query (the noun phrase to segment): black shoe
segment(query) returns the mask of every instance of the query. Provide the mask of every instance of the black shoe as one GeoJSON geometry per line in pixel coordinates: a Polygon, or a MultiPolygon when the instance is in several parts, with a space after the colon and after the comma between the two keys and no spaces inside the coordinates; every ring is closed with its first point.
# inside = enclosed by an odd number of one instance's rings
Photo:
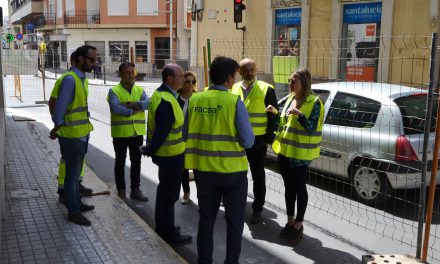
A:
{"type": "Polygon", "coordinates": [[[80,208],[80,212],[84,212],[94,210],[95,208],[95,206],[94,205],[90,205],[83,203],[81,203],[80,208]]]}
{"type": "Polygon", "coordinates": [[[289,243],[298,243],[301,239],[303,236],[303,226],[301,226],[301,228],[299,230],[293,227],[292,227],[288,236],[287,239],[289,243]]]}
{"type": "Polygon", "coordinates": [[[84,186],[80,181],[79,185],[80,195],[83,196],[92,196],[93,192],[93,190],[84,186]]]}
{"type": "Polygon", "coordinates": [[[175,225],[174,230],[176,233],[180,233],[181,227],[180,226],[176,226],[175,225]]]}
{"type": "Polygon", "coordinates": [[[191,243],[192,241],[192,237],[189,235],[174,234],[174,235],[165,239],[165,241],[169,244],[173,246],[180,246],[191,243]]]}
{"type": "Polygon", "coordinates": [[[252,224],[256,224],[260,222],[261,222],[262,218],[261,213],[262,212],[254,210],[252,215],[250,219],[250,223],[252,224]]]}
{"type": "Polygon", "coordinates": [[[70,214],[68,215],[68,219],[69,221],[79,225],[86,226],[91,226],[91,222],[85,217],[80,213],[76,213],[74,214],[70,214]]]}
{"type": "Polygon", "coordinates": [[[281,230],[280,234],[280,238],[283,239],[287,239],[289,235],[292,228],[292,226],[287,224],[286,224],[284,228],[281,230]]]}

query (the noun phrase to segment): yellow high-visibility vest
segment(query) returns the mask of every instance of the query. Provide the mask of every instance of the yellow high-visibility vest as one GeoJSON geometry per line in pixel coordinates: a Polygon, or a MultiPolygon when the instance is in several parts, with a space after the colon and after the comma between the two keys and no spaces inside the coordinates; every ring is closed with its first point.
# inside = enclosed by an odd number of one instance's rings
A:
{"type": "Polygon", "coordinates": [[[185,153],[185,168],[209,172],[230,173],[248,170],[248,163],[245,150],[240,144],[237,137],[238,133],[235,124],[236,107],[238,96],[225,91],[213,90],[209,90],[202,93],[195,94],[190,98],[188,110],[188,124],[187,147],[185,153]]]}
{"type": "MultiPolygon", "coordinates": [[[[146,126],[145,122],[146,120],[144,110],[138,113],[130,116],[124,116],[113,113],[111,113],[111,137],[130,137],[136,135],[146,135],[146,126]]],[[[113,92],[118,98],[121,103],[130,102],[135,102],[140,101],[143,91],[141,87],[134,85],[131,89],[131,94],[120,84],[119,84],[111,88],[113,92]]]]}
{"type": "Polygon", "coordinates": [[[148,109],[148,116],[147,125],[148,129],[147,136],[150,141],[153,136],[156,126],[156,122],[155,118],[157,109],[162,100],[164,100],[171,103],[173,110],[175,120],[170,131],[161,147],[153,155],[165,157],[173,156],[181,154],[185,151],[185,143],[182,137],[182,132],[184,120],[183,112],[176,98],[170,93],[165,91],[161,92],[156,90],[151,97],[150,102],[148,109]]]}
{"type": "Polygon", "coordinates": [[[77,76],[75,72],[71,71],[67,73],[67,74],[73,77],[75,81],[75,96],[72,102],[68,105],[67,110],[64,116],[64,123],[56,132],[58,136],[68,138],[79,138],[87,136],[92,130],[93,132],[93,127],[89,120],[88,103],[87,105],[88,87],[87,82],[83,83],[81,79],[77,76]]]}
{"type": "Polygon", "coordinates": [[[309,95],[304,103],[299,109],[308,119],[315,103],[317,100],[321,105],[320,116],[316,130],[310,134],[302,127],[298,120],[298,116],[294,114],[287,117],[286,112],[294,97],[293,96],[289,97],[281,114],[280,126],[281,130],[272,145],[273,150],[276,154],[280,154],[286,157],[302,160],[306,160],[310,161],[319,157],[320,153],[320,146],[322,139],[322,133],[324,110],[321,100],[316,95],[309,95]]]}
{"type": "Polygon", "coordinates": [[[242,81],[234,84],[230,92],[237,95],[242,99],[247,110],[254,134],[256,136],[263,135],[267,134],[266,133],[268,121],[266,110],[265,101],[266,94],[268,89],[273,89],[273,86],[265,82],[257,80],[253,86],[249,94],[244,99],[242,87],[242,81]]]}

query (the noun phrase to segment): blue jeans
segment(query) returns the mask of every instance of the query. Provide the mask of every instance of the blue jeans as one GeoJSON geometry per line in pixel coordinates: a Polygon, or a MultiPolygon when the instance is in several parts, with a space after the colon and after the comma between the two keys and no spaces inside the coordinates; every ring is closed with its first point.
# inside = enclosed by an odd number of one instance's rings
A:
{"type": "Polygon", "coordinates": [[[82,141],[81,139],[71,138],[65,138],[59,137],[58,140],[59,141],[61,154],[65,160],[66,166],[66,175],[64,185],[64,195],[67,209],[69,214],[72,214],[80,212],[80,207],[81,201],[79,189],[79,179],[81,172],[84,158],[87,151],[88,141],[82,141]]]}

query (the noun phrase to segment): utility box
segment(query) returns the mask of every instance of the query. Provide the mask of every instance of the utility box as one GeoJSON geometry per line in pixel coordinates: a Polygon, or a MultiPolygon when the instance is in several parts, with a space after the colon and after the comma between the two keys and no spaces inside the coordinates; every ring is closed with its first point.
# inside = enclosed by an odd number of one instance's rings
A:
{"type": "Polygon", "coordinates": [[[363,255],[362,258],[362,264],[419,264],[424,263],[414,257],[410,255],[398,254],[394,254],[396,255],[363,255]]]}

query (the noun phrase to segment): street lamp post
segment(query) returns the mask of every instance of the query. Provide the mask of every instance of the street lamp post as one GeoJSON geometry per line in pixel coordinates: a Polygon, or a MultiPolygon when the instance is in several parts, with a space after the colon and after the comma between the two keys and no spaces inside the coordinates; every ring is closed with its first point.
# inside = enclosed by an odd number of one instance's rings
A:
{"type": "Polygon", "coordinates": [[[170,0],[165,3],[169,3],[170,8],[169,9],[169,29],[170,37],[169,35],[170,41],[170,60],[172,63],[173,51],[173,36],[172,32],[173,24],[172,18],[173,10],[173,0],[170,0]]]}

